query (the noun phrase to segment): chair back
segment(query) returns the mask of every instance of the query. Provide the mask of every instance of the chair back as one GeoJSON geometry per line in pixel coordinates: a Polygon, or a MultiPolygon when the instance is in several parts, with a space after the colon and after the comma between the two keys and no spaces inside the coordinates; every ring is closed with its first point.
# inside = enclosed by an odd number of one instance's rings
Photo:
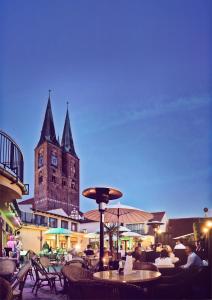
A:
{"type": "Polygon", "coordinates": [[[177,264],[178,266],[186,264],[187,260],[187,256],[185,250],[186,249],[174,249],[174,252],[175,256],[179,258],[179,262],[177,264]]]}
{"type": "Polygon", "coordinates": [[[73,264],[68,264],[70,265],[66,265],[61,269],[62,273],[69,281],[73,282],[81,280],[92,280],[93,278],[93,274],[92,272],[81,267],[79,267],[73,264]]]}
{"type": "Polygon", "coordinates": [[[50,267],[51,263],[50,265],[50,259],[48,257],[44,256],[43,256],[41,257],[40,258],[40,262],[43,267],[46,268],[50,267]]]}
{"type": "Polygon", "coordinates": [[[13,274],[15,272],[16,268],[16,262],[14,260],[8,259],[3,259],[5,260],[0,260],[0,271],[3,272],[7,272],[13,274]]]}
{"type": "Polygon", "coordinates": [[[117,283],[103,282],[93,281],[81,280],[72,283],[71,286],[72,287],[67,290],[69,298],[71,299],[88,300],[88,299],[97,300],[101,299],[104,300],[108,299],[112,300],[125,299],[140,299],[142,295],[141,289],[138,287],[130,284],[122,283],[117,283]]]}
{"type": "Polygon", "coordinates": [[[0,277],[0,299],[8,300],[12,300],[13,298],[12,288],[11,287],[8,281],[0,277]]]}
{"type": "Polygon", "coordinates": [[[28,273],[31,267],[31,266],[30,262],[27,262],[19,271],[16,276],[16,278],[12,285],[12,289],[16,289],[18,287],[19,292],[20,290],[20,295],[22,295],[22,293],[25,283],[28,273]]]}
{"type": "Polygon", "coordinates": [[[133,269],[136,270],[145,270],[154,271],[158,271],[157,265],[156,267],[153,263],[148,262],[144,262],[136,261],[133,264],[133,269]]]}

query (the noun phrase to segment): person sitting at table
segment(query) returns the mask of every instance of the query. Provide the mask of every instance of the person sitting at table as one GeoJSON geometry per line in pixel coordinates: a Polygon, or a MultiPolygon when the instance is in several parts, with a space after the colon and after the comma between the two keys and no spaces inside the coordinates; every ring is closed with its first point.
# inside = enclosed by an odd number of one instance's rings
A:
{"type": "Polygon", "coordinates": [[[163,247],[161,243],[158,243],[156,247],[156,252],[161,252],[163,249],[163,247]]]}
{"type": "Polygon", "coordinates": [[[185,247],[182,240],[178,240],[177,239],[176,244],[174,248],[175,249],[185,249],[185,247]]]}
{"type": "Polygon", "coordinates": [[[42,251],[49,252],[50,248],[48,243],[46,242],[48,241],[45,241],[42,247],[42,251]]]}
{"type": "Polygon", "coordinates": [[[166,251],[167,249],[168,254],[172,261],[172,263],[176,263],[179,259],[180,258],[176,257],[172,250],[172,249],[169,245],[165,245],[164,248],[166,251]]]}
{"type": "Polygon", "coordinates": [[[142,262],[146,261],[145,252],[141,250],[141,249],[140,247],[136,247],[134,253],[133,251],[132,256],[135,260],[136,261],[144,261],[142,262]]]}
{"type": "Polygon", "coordinates": [[[72,260],[73,258],[72,253],[71,255],[72,250],[70,248],[67,252],[67,254],[65,256],[65,262],[68,262],[72,260]]]}
{"type": "Polygon", "coordinates": [[[125,250],[124,250],[122,245],[121,244],[119,252],[121,256],[121,258],[125,257],[125,250]]]}
{"type": "Polygon", "coordinates": [[[87,245],[87,249],[83,252],[87,255],[85,256],[94,255],[94,252],[91,246],[92,245],[87,245]]]}
{"type": "Polygon", "coordinates": [[[198,269],[202,267],[203,265],[203,263],[200,257],[194,252],[195,250],[195,246],[192,244],[188,244],[185,250],[188,257],[187,258],[187,263],[181,266],[181,268],[186,269],[192,269],[190,268],[198,269]]]}
{"type": "Polygon", "coordinates": [[[163,249],[160,253],[160,257],[159,257],[155,259],[155,264],[159,266],[159,265],[163,265],[174,266],[173,262],[172,264],[172,260],[169,256],[169,254],[167,250],[165,249],[163,249]]]}

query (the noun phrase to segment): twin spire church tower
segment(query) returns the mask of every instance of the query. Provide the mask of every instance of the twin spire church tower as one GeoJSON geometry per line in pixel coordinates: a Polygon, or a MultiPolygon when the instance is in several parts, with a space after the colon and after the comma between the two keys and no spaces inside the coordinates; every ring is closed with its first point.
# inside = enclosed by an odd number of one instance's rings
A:
{"type": "Polygon", "coordinates": [[[75,152],[70,123],[68,109],[66,115],[61,144],[56,137],[51,105],[50,96],[49,97],[42,129],[40,139],[35,149],[35,174],[34,197],[34,208],[38,210],[47,211],[61,208],[69,215],[74,217],[79,210],[79,160],[75,152]]]}

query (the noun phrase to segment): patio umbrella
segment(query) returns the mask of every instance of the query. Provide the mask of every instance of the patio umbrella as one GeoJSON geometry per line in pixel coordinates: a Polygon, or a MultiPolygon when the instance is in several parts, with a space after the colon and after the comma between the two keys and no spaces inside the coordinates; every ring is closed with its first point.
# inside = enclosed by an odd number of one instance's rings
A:
{"type": "MultiPolygon", "coordinates": [[[[148,221],[148,220],[153,218],[153,214],[144,211],[137,208],[121,204],[119,201],[117,204],[111,205],[108,206],[105,211],[104,218],[105,223],[115,223],[119,226],[120,223],[130,224],[131,223],[142,223],[148,221]]],[[[84,214],[84,217],[91,220],[96,221],[100,221],[99,211],[97,210],[91,210],[84,214]]],[[[117,254],[118,252],[118,247],[119,231],[117,231],[117,254]]]]}
{"type": "Polygon", "coordinates": [[[141,235],[135,232],[124,232],[120,234],[122,235],[120,236],[129,237],[141,237],[141,235]]]}
{"type": "MultiPolygon", "coordinates": [[[[105,211],[104,218],[105,223],[123,223],[127,224],[134,223],[142,223],[148,221],[148,220],[153,218],[152,214],[131,206],[124,205],[119,202],[119,203],[113,205],[109,205],[106,209],[105,211]]],[[[84,215],[85,218],[95,221],[99,222],[99,211],[97,209],[86,212],[84,215]]]]}
{"type": "Polygon", "coordinates": [[[56,243],[58,246],[58,235],[66,235],[66,236],[71,234],[71,231],[67,229],[63,228],[50,228],[52,229],[48,229],[45,233],[44,231],[44,234],[49,234],[56,235],[56,243]]]}

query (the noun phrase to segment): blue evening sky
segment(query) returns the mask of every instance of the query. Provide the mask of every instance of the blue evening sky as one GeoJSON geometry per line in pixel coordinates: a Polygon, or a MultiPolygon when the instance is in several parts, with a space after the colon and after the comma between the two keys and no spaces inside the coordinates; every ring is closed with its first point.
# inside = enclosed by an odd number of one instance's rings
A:
{"type": "MultiPolygon", "coordinates": [[[[149,211],[165,210],[170,217],[185,216],[201,216],[203,208],[212,206],[212,81],[212,1],[196,0],[83,0],[73,1],[69,0],[4,1],[0,0],[0,127],[14,138],[23,151],[25,159],[25,183],[30,183],[30,195],[33,196],[34,148],[39,138],[47,102],[48,89],[52,89],[52,105],[56,131],[61,137],[66,111],[66,101],[70,102],[69,107],[71,123],[76,151],[81,161],[81,191],[90,186],[108,185],[116,187],[122,191],[124,195],[122,202],[149,211]]],[[[97,207],[94,201],[81,197],[81,207],[83,211],[97,207]]]]}

